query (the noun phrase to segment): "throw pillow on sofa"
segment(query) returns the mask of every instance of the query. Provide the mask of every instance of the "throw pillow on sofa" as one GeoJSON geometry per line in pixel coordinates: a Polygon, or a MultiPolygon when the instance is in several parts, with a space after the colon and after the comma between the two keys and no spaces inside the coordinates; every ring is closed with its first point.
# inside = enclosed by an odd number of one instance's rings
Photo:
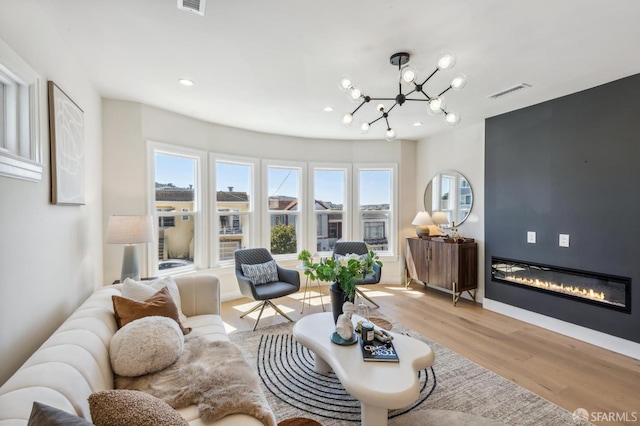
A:
{"type": "Polygon", "coordinates": [[[173,364],[184,351],[184,336],[177,323],[173,319],[161,316],[149,316],[132,321],[125,325],[115,333],[111,341],[109,351],[112,368],[115,373],[121,376],[133,377],[160,371],[173,364]]]}
{"type": "Polygon", "coordinates": [[[106,390],[92,393],[88,399],[92,420],[96,426],[183,426],[189,424],[178,413],[165,402],[160,399],[141,391],[129,390],[106,390]]]}
{"type": "Polygon", "coordinates": [[[131,299],[141,302],[147,300],[164,287],[167,287],[178,309],[179,318],[181,322],[185,322],[186,318],[181,309],[181,301],[179,289],[176,283],[172,277],[166,277],[147,281],[137,281],[130,278],[126,278],[122,287],[122,296],[131,299]]]}
{"type": "Polygon", "coordinates": [[[192,328],[184,328],[179,319],[177,307],[166,286],[153,296],[143,302],[135,301],[121,296],[113,295],[112,299],[116,321],[119,328],[137,319],[149,316],[162,316],[171,318],[176,321],[184,334],[188,334],[192,328]]]}
{"type": "Polygon", "coordinates": [[[93,426],[93,424],[83,418],[51,406],[35,401],[34,400],[31,413],[28,421],[27,426],[93,426]]]}

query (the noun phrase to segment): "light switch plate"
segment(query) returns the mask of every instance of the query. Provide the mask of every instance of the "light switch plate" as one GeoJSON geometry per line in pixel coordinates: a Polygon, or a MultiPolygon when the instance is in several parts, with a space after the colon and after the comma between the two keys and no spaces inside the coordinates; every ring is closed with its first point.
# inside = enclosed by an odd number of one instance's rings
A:
{"type": "Polygon", "coordinates": [[[559,234],[559,246],[562,247],[569,247],[569,238],[570,238],[569,234],[559,234]]]}
{"type": "Polygon", "coordinates": [[[535,244],[536,242],[536,232],[532,231],[528,231],[527,234],[527,243],[535,244]]]}

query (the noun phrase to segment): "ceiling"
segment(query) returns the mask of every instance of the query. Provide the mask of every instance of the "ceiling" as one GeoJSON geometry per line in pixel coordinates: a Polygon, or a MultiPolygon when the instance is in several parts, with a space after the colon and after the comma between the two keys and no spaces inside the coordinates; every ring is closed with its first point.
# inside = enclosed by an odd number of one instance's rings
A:
{"type": "MultiPolygon", "coordinates": [[[[205,17],[178,9],[175,0],[37,0],[38,4],[94,82],[102,97],[139,102],[215,123],[262,132],[322,139],[382,139],[386,127],[381,121],[372,125],[368,135],[360,135],[359,123],[376,118],[375,101],[363,106],[354,116],[354,126],[345,129],[340,117],[356,107],[336,85],[343,74],[348,74],[369,96],[394,98],[398,89],[398,70],[388,62],[391,55],[402,50],[411,54],[410,64],[418,68],[423,79],[435,69],[436,56],[447,50],[458,56],[454,70],[439,72],[425,86],[427,94],[440,93],[459,72],[467,75],[468,84],[462,91],[446,93],[448,108],[463,117],[460,126],[475,124],[486,118],[589,88],[640,72],[640,57],[638,53],[640,4],[637,0],[450,0],[331,0],[313,1],[291,0],[207,0],[205,17]],[[495,100],[490,95],[522,83],[533,86],[495,100]],[[180,78],[192,79],[196,84],[189,88],[177,83],[180,78]],[[333,106],[334,112],[322,111],[325,106],[333,106]]],[[[424,102],[408,102],[390,112],[389,121],[400,139],[420,139],[448,130],[442,116],[429,116],[424,102]]]]}

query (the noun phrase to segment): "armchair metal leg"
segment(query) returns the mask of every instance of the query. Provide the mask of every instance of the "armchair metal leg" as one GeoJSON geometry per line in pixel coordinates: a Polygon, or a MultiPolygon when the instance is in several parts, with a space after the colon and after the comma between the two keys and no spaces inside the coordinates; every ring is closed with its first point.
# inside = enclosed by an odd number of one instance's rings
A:
{"type": "Polygon", "coordinates": [[[260,311],[253,328],[252,331],[255,331],[263,313],[264,309],[268,306],[272,307],[275,311],[284,317],[291,322],[295,322],[274,304],[269,300],[265,300],[260,302],[249,310],[241,315],[240,318],[242,318],[260,308],[260,311]]]}
{"type": "Polygon", "coordinates": [[[355,291],[357,295],[359,295],[365,299],[376,307],[379,308],[379,305],[367,296],[366,295],[366,294],[356,287],[355,291]]]}

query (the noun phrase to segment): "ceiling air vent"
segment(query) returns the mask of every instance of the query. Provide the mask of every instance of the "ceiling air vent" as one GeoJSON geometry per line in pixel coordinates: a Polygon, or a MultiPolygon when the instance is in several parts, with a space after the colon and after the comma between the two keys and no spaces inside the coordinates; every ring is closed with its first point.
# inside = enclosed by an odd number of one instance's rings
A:
{"type": "Polygon", "coordinates": [[[520,90],[531,87],[532,86],[526,83],[522,83],[520,84],[512,87],[493,94],[488,96],[489,98],[493,99],[497,99],[504,96],[508,95],[520,90]]]}
{"type": "Polygon", "coordinates": [[[196,13],[203,16],[205,15],[205,8],[206,0],[177,0],[178,9],[196,13]]]}

